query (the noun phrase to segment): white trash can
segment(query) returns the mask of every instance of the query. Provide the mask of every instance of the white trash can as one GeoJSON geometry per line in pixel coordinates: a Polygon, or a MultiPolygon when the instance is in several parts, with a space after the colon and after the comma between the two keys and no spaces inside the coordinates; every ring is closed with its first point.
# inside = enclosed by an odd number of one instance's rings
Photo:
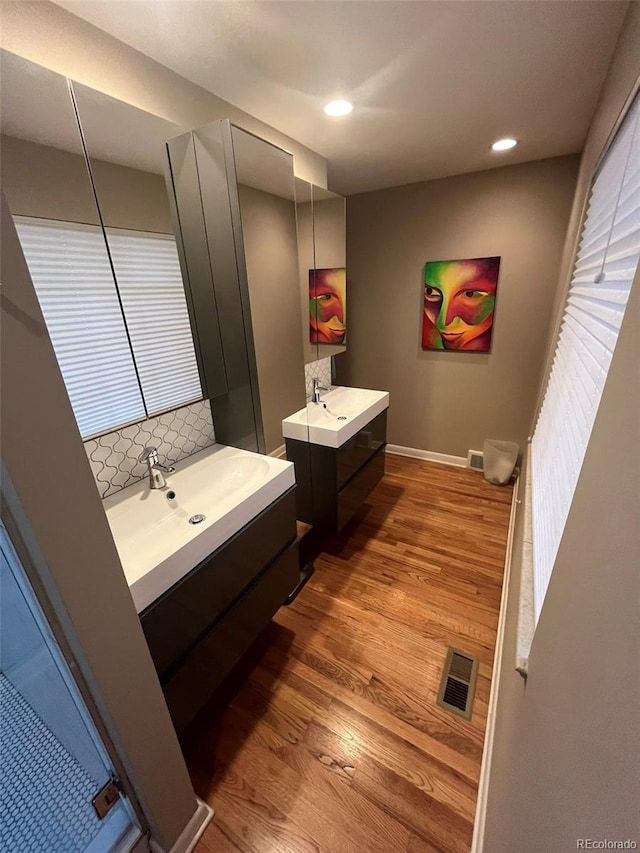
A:
{"type": "Polygon", "coordinates": [[[519,446],[516,442],[485,439],[484,444],[484,453],[483,462],[485,479],[489,482],[496,485],[506,485],[510,480],[517,462],[519,451],[519,446]]]}

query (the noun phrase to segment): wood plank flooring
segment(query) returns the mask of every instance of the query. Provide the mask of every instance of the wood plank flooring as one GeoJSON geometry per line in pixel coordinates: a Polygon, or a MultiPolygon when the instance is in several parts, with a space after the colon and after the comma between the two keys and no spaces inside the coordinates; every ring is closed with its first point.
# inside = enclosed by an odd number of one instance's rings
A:
{"type": "Polygon", "coordinates": [[[496,635],[512,488],[490,486],[477,472],[388,455],[386,474],[350,527],[315,561],[316,572],[291,607],[282,609],[222,689],[193,723],[182,742],[196,791],[217,813],[196,848],[196,853],[282,853],[390,853],[465,852],[470,850],[496,635]],[[448,645],[480,657],[479,673],[472,719],[466,722],[436,706],[435,700],[448,645]]]}

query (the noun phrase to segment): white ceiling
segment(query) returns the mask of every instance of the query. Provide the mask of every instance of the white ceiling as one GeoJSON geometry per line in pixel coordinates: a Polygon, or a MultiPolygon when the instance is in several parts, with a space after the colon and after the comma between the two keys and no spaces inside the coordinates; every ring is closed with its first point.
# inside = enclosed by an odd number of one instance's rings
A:
{"type": "Polygon", "coordinates": [[[579,151],[582,146],[627,5],[616,1],[588,2],[581,0],[443,1],[365,0],[300,2],[188,0],[56,0],[63,7],[203,87],[328,157],[331,188],[347,194],[579,151]],[[343,119],[325,117],[321,107],[329,100],[341,96],[353,101],[355,111],[343,119]],[[508,134],[520,140],[518,148],[500,155],[490,151],[491,142],[508,134]]]}

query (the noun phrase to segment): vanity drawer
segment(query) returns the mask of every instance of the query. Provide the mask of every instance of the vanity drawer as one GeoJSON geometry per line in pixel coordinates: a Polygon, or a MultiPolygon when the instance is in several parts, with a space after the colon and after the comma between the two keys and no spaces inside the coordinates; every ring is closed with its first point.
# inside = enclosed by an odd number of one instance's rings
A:
{"type": "Polygon", "coordinates": [[[221,617],[224,613],[278,555],[296,539],[295,489],[290,489],[227,542],[177,583],[141,614],[141,623],[157,672],[161,678],[221,617]]]}
{"type": "Polygon", "coordinates": [[[341,530],[364,502],[369,494],[384,475],[385,463],[385,450],[383,445],[369,461],[338,494],[337,505],[337,529],[341,530]]]}
{"type": "Polygon", "coordinates": [[[165,696],[176,730],[180,733],[201,708],[266,626],[300,579],[298,550],[295,544],[286,550],[214,627],[205,635],[163,686],[165,696]]]}
{"type": "Polygon", "coordinates": [[[354,436],[337,449],[337,486],[339,491],[353,476],[386,442],[387,418],[387,410],[385,409],[354,436]]]}

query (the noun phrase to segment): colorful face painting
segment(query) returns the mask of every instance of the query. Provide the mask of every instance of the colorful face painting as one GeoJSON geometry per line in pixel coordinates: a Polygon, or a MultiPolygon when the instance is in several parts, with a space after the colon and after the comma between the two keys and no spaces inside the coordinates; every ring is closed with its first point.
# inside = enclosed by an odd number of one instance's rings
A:
{"type": "Polygon", "coordinates": [[[337,345],[346,343],[346,268],[332,268],[328,269],[309,270],[309,282],[310,342],[316,344],[332,344],[337,345]]]}
{"type": "Polygon", "coordinates": [[[423,314],[422,348],[430,350],[449,350],[483,352],[490,351],[500,257],[484,258],[436,262],[428,262],[425,267],[424,307],[423,314]]]}

